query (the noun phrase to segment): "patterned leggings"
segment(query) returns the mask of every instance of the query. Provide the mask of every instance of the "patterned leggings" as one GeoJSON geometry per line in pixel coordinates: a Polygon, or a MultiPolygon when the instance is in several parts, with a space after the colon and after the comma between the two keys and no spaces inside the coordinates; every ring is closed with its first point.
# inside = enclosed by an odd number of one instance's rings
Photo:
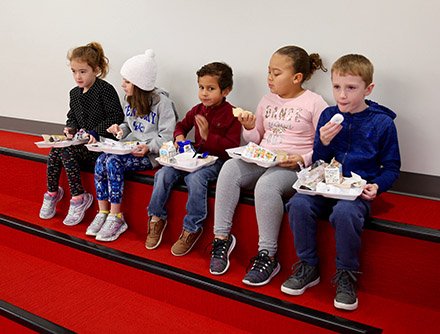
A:
{"type": "Polygon", "coordinates": [[[73,145],[65,148],[52,148],[48,156],[47,171],[47,187],[49,192],[55,192],[58,190],[60,175],[61,175],[62,167],[65,169],[70,190],[71,196],[76,196],[81,195],[84,191],[81,181],[81,175],[80,173],[82,164],[87,162],[92,163],[96,160],[97,154],[88,150],[84,145],[73,145]]]}
{"type": "Polygon", "coordinates": [[[122,197],[124,185],[124,171],[137,171],[149,169],[152,169],[152,165],[148,157],[144,157],[140,158],[136,157],[131,154],[121,155],[116,155],[103,153],[98,158],[95,165],[95,173],[94,177],[97,197],[98,200],[107,200],[113,204],[120,204],[122,201],[122,197]]]}

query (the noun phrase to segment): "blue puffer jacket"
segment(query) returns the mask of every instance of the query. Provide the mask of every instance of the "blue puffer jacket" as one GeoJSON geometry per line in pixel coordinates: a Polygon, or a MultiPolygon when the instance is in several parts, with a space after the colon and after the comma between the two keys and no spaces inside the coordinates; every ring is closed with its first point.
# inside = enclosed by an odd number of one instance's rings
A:
{"type": "Polygon", "coordinates": [[[398,142],[397,131],[393,121],[396,115],[393,111],[372,101],[365,100],[369,107],[361,112],[352,114],[343,112],[344,120],[342,124],[343,128],[327,147],[321,143],[319,129],[324,125],[337,113],[341,113],[337,106],[328,107],[322,113],[319,120],[315,137],[314,146],[313,161],[321,159],[329,163],[333,157],[343,165],[343,175],[349,177],[351,172],[358,174],[369,183],[376,183],[379,187],[379,192],[383,192],[389,189],[398,177],[401,163],[398,142]]]}

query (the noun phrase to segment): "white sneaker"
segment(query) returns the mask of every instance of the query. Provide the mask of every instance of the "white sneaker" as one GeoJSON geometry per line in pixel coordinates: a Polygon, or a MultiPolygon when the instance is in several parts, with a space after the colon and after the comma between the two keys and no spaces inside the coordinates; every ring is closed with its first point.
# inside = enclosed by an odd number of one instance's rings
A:
{"type": "Polygon", "coordinates": [[[84,218],[85,212],[91,205],[93,202],[93,196],[90,194],[85,192],[83,195],[83,199],[81,203],[77,204],[75,201],[71,200],[69,209],[68,214],[62,223],[68,226],[71,226],[79,224],[82,220],[84,218]]]}
{"type": "Polygon", "coordinates": [[[99,231],[96,236],[96,240],[101,241],[113,241],[117,239],[120,235],[128,229],[128,227],[122,215],[120,218],[113,214],[109,214],[104,224],[99,231]]]}
{"type": "Polygon", "coordinates": [[[47,191],[44,195],[43,203],[41,208],[40,210],[39,217],[42,219],[49,219],[53,218],[56,212],[56,206],[58,202],[62,199],[64,193],[63,189],[59,186],[56,196],[51,196],[47,191]]]}
{"type": "Polygon", "coordinates": [[[85,234],[89,236],[96,236],[99,231],[102,227],[108,215],[107,213],[98,212],[91,224],[88,227],[85,234]]]}

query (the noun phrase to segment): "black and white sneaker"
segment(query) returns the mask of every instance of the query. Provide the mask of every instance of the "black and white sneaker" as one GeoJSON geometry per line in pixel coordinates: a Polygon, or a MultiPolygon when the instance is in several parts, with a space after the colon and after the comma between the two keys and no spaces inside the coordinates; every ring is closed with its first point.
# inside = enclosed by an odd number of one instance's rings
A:
{"type": "Polygon", "coordinates": [[[225,273],[228,269],[230,264],[229,260],[229,256],[234,248],[236,244],[236,239],[234,235],[230,234],[228,239],[226,240],[215,238],[212,244],[210,267],[210,273],[214,275],[220,275],[225,273]]]}
{"type": "Polygon", "coordinates": [[[261,250],[256,257],[251,259],[252,267],[247,273],[242,281],[245,284],[252,286],[261,286],[269,283],[272,278],[280,271],[280,265],[276,257],[272,258],[269,256],[269,252],[266,250],[261,250]]]}

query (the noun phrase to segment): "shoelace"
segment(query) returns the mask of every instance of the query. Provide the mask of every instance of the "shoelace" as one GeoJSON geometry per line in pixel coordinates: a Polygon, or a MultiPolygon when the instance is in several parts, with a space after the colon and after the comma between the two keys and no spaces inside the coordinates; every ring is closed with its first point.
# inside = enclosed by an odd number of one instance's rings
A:
{"type": "Polygon", "coordinates": [[[259,251],[258,255],[254,257],[250,260],[250,263],[247,268],[246,271],[248,271],[250,266],[252,265],[251,270],[256,270],[261,271],[265,270],[271,265],[272,261],[269,256],[269,254],[267,250],[263,250],[259,251]]]}
{"type": "Polygon", "coordinates": [[[354,297],[355,293],[353,285],[357,282],[356,274],[362,274],[359,272],[357,272],[345,270],[338,270],[332,280],[333,284],[338,286],[338,290],[351,295],[354,297]]]}
{"type": "Polygon", "coordinates": [[[292,265],[292,273],[291,277],[296,277],[300,279],[302,279],[308,275],[314,268],[313,267],[308,265],[304,262],[303,261],[299,261],[292,265]]]}
{"type": "Polygon", "coordinates": [[[215,239],[212,244],[212,249],[211,251],[212,257],[222,259],[226,258],[225,257],[226,251],[226,247],[228,240],[215,239]]]}

